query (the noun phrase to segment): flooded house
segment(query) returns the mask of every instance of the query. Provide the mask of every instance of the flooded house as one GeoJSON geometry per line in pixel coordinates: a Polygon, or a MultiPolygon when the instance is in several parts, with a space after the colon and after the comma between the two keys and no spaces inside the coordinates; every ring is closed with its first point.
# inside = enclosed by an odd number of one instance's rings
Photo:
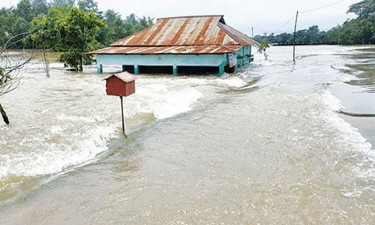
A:
{"type": "Polygon", "coordinates": [[[246,35],[231,27],[225,23],[223,15],[208,15],[204,16],[191,16],[162,18],[158,19],[154,25],[148,28],[134,34],[112,43],[109,47],[90,52],[90,54],[95,54],[97,62],[97,69],[99,73],[103,73],[103,66],[108,65],[122,65],[122,70],[136,74],[145,73],[166,73],[175,75],[180,74],[191,74],[214,73],[221,75],[225,72],[232,72],[241,67],[249,63],[253,60],[252,47],[258,45],[258,43],[246,35]]]}

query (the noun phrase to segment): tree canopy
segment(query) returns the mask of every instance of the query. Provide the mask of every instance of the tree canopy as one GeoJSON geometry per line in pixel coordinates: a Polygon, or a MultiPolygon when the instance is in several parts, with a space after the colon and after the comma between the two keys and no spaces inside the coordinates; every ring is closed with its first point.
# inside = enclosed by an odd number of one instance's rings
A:
{"type": "Polygon", "coordinates": [[[99,46],[96,39],[96,35],[101,28],[105,26],[104,22],[97,17],[93,11],[86,12],[79,9],[74,6],[71,10],[63,20],[62,22],[63,26],[61,26],[61,33],[63,33],[62,41],[62,45],[65,50],[64,54],[61,56],[61,60],[76,70],[83,71],[83,66],[84,60],[90,60],[90,56],[85,54],[86,52],[94,49],[99,46]]]}
{"type": "MultiPolygon", "coordinates": [[[[322,44],[326,43],[327,39],[327,35],[325,31],[320,31],[318,26],[316,25],[309,27],[308,29],[298,30],[296,33],[296,44],[306,45],[317,44],[322,44]]],[[[284,33],[276,35],[272,33],[272,34],[268,35],[266,34],[262,36],[258,35],[253,38],[259,42],[266,41],[268,41],[272,43],[277,43],[283,45],[290,45],[294,43],[293,34],[291,33],[284,33]]]]}
{"type": "Polygon", "coordinates": [[[375,15],[375,0],[361,0],[363,1],[354,4],[349,7],[348,13],[354,13],[360,17],[364,17],[373,16],[375,15]]]}
{"type": "Polygon", "coordinates": [[[44,0],[21,0],[15,8],[4,8],[0,9],[0,45],[9,48],[33,48],[42,49],[43,51],[52,50],[64,52],[61,58],[65,63],[75,70],[82,70],[82,65],[85,61],[89,62],[90,58],[84,53],[93,49],[106,46],[113,41],[123,38],[147,27],[153,24],[152,18],[138,17],[134,14],[129,15],[124,20],[115,10],[108,10],[104,13],[98,10],[97,2],[93,0],[54,0],[50,1],[44,0]]]}

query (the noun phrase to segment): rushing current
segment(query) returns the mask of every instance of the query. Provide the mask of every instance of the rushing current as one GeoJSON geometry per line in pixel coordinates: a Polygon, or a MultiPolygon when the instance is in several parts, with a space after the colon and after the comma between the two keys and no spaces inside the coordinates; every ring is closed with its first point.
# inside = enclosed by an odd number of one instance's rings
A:
{"type": "Polygon", "coordinates": [[[96,74],[95,65],[86,67],[84,73],[68,72],[52,57],[50,67],[51,78],[46,77],[41,60],[35,59],[21,70],[21,82],[17,89],[1,97],[1,102],[8,114],[11,125],[0,124],[0,224],[375,224],[375,218],[375,66],[375,47],[310,46],[306,47],[297,46],[297,63],[292,63],[292,47],[273,47],[267,50],[268,59],[259,53],[252,64],[232,74],[195,76],[139,75],[136,80],[136,93],[124,99],[125,119],[127,139],[122,136],[120,102],[118,97],[106,96],[104,78],[121,68],[113,67],[105,68],[106,74],[96,74]]]}

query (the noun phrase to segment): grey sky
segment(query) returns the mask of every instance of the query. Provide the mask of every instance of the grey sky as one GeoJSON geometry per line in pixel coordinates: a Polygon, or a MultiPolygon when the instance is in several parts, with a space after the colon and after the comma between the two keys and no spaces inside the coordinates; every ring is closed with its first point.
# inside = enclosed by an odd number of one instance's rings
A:
{"type": "MultiPolygon", "coordinates": [[[[134,12],[137,16],[148,16],[154,18],[189,15],[200,15],[223,14],[227,24],[245,33],[251,35],[251,27],[254,27],[254,34],[292,32],[294,25],[294,19],[297,9],[301,12],[313,9],[318,9],[299,14],[298,29],[305,29],[313,25],[318,25],[321,30],[327,30],[339,24],[341,24],[348,18],[353,18],[354,14],[345,14],[349,6],[361,0],[314,0],[310,1],[304,0],[283,0],[283,1],[269,0],[179,0],[96,0],[101,11],[109,9],[113,9],[124,17],[134,12]]],[[[12,4],[17,4],[18,0],[1,0],[0,5],[8,7],[12,4]]]]}

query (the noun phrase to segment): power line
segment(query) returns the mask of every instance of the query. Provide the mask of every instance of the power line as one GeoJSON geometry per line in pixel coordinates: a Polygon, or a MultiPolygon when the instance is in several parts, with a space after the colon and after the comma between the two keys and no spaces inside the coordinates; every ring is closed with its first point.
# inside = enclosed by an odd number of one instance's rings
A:
{"type": "MultiPolygon", "coordinates": [[[[326,8],[336,5],[342,2],[347,1],[345,0],[339,0],[339,1],[326,5],[325,5],[315,8],[302,11],[299,12],[300,14],[305,13],[307,13],[320,10],[326,8]]],[[[276,30],[277,31],[273,33],[275,33],[279,32],[279,31],[291,22],[295,17],[296,16],[292,16],[286,23],[276,30]]]]}
{"type": "Polygon", "coordinates": [[[292,16],[288,21],[274,32],[275,34],[279,32],[279,31],[290,23],[295,17],[296,16],[292,16]]]}
{"type": "MultiPolygon", "coordinates": [[[[336,5],[342,2],[347,1],[345,0],[340,0],[338,1],[330,4],[324,5],[319,7],[306,10],[298,12],[301,13],[299,14],[307,13],[320,10],[326,8],[336,5]]],[[[286,23],[281,26],[274,32],[271,33],[277,34],[280,31],[286,26],[291,23],[294,18],[295,20],[295,15],[294,15],[288,19],[286,23]]]]}
{"type": "Polygon", "coordinates": [[[310,12],[315,11],[326,8],[336,5],[342,2],[347,1],[345,0],[342,0],[338,1],[334,3],[326,5],[325,5],[315,8],[299,12],[302,13],[306,13],[310,12]]]}

